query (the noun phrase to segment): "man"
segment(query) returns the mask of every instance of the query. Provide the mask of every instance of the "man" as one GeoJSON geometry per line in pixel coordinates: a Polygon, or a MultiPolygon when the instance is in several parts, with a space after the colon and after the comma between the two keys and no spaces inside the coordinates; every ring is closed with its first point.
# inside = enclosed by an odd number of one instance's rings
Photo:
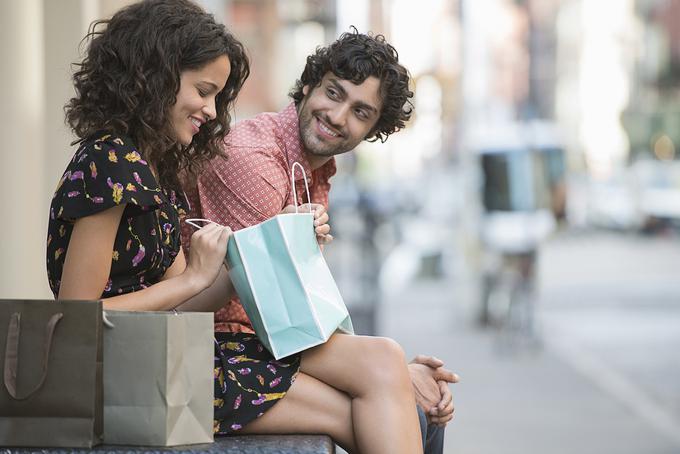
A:
{"type": "MultiPolygon", "coordinates": [[[[214,159],[199,177],[196,186],[187,193],[193,216],[209,219],[237,230],[260,223],[302,202],[305,192],[302,174],[294,176],[299,201],[293,199],[290,174],[292,164],[297,161],[305,168],[314,209],[319,214],[328,206],[329,180],[336,172],[334,156],[351,151],[363,140],[386,140],[389,135],[403,128],[412,111],[408,71],[399,63],[396,50],[381,35],[371,36],[354,32],[344,34],[328,47],[320,48],[308,58],[304,71],[290,95],[294,102],[279,113],[265,113],[237,124],[225,139],[226,158],[214,159]]],[[[426,453],[442,452],[444,427],[453,416],[453,405],[448,383],[458,382],[458,376],[443,368],[443,362],[435,358],[419,355],[408,365],[419,409],[426,453]]],[[[215,314],[216,331],[252,331],[252,327],[237,299],[215,314]]],[[[327,225],[317,227],[317,235],[321,244],[331,241],[327,225]]],[[[187,245],[192,231],[186,227],[183,232],[183,243],[187,245]]]]}

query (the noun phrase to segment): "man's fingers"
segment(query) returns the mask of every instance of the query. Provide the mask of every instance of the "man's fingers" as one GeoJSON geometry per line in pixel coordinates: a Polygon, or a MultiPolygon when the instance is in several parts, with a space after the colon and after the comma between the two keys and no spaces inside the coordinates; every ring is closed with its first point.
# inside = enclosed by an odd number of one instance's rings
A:
{"type": "Polygon", "coordinates": [[[449,402],[449,403],[444,409],[440,411],[438,416],[441,417],[445,417],[448,415],[452,415],[454,412],[454,407],[453,402],[449,402]]]}
{"type": "Polygon", "coordinates": [[[415,363],[426,365],[432,368],[439,368],[444,365],[444,362],[439,359],[435,357],[423,355],[417,355],[412,362],[415,363]]]}
{"type": "Polygon", "coordinates": [[[327,235],[317,235],[317,241],[321,247],[325,244],[328,244],[333,241],[334,237],[329,234],[325,234],[327,235]]]}
{"type": "Polygon", "coordinates": [[[442,367],[438,367],[434,374],[435,380],[441,381],[445,381],[449,383],[458,383],[460,379],[458,375],[449,370],[445,369],[442,367]]]}
{"type": "Polygon", "coordinates": [[[327,224],[329,220],[329,218],[328,214],[324,211],[319,215],[315,215],[314,225],[317,226],[325,224],[327,224]]]}
{"type": "Polygon", "coordinates": [[[305,212],[311,212],[314,214],[314,218],[316,219],[320,217],[324,212],[325,214],[326,209],[324,205],[316,203],[306,203],[300,206],[300,208],[305,212]]]}
{"type": "Polygon", "coordinates": [[[448,386],[448,383],[444,381],[437,381],[440,390],[441,400],[437,406],[440,414],[448,406],[452,403],[452,394],[448,386]]]}
{"type": "Polygon", "coordinates": [[[325,223],[324,224],[319,226],[315,228],[315,233],[318,235],[326,235],[330,233],[331,228],[329,224],[325,223]]]}
{"type": "Polygon", "coordinates": [[[433,417],[431,423],[436,425],[440,427],[444,427],[447,423],[453,419],[453,414],[451,414],[441,417],[433,417]]]}

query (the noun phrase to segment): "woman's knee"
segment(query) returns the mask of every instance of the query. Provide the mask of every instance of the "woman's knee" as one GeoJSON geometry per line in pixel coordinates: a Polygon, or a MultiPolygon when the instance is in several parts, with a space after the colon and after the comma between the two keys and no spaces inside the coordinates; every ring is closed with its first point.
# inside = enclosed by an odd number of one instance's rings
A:
{"type": "Polygon", "coordinates": [[[373,385],[379,389],[387,390],[388,389],[392,392],[409,384],[408,371],[404,352],[401,346],[397,342],[392,339],[383,337],[374,337],[369,339],[362,353],[364,360],[364,367],[363,381],[369,386],[373,385]]]}

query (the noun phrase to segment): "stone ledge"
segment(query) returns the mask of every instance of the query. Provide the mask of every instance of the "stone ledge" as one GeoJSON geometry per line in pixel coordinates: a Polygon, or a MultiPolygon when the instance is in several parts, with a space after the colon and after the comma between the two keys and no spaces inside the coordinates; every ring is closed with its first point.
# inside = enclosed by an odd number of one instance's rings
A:
{"type": "Polygon", "coordinates": [[[325,435],[249,435],[245,436],[215,437],[215,443],[209,444],[189,445],[170,447],[154,447],[102,445],[96,446],[91,449],[69,448],[6,448],[0,449],[0,454],[79,454],[87,452],[119,454],[176,454],[180,453],[193,454],[299,454],[335,454],[335,446],[331,438],[325,435]]]}

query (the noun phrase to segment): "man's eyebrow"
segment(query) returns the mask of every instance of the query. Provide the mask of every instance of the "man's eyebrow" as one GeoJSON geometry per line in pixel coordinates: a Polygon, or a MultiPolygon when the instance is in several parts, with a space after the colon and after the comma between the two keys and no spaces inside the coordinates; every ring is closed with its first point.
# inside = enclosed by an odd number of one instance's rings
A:
{"type": "MultiPolygon", "coordinates": [[[[343,97],[347,97],[347,92],[340,84],[337,79],[333,78],[328,78],[329,82],[340,92],[343,97]]],[[[363,108],[372,112],[376,114],[378,113],[378,109],[372,105],[358,100],[355,104],[359,107],[363,108]]]]}
{"type": "Polygon", "coordinates": [[[329,78],[329,82],[343,95],[343,97],[347,95],[346,91],[338,81],[337,79],[333,78],[329,78]]]}

